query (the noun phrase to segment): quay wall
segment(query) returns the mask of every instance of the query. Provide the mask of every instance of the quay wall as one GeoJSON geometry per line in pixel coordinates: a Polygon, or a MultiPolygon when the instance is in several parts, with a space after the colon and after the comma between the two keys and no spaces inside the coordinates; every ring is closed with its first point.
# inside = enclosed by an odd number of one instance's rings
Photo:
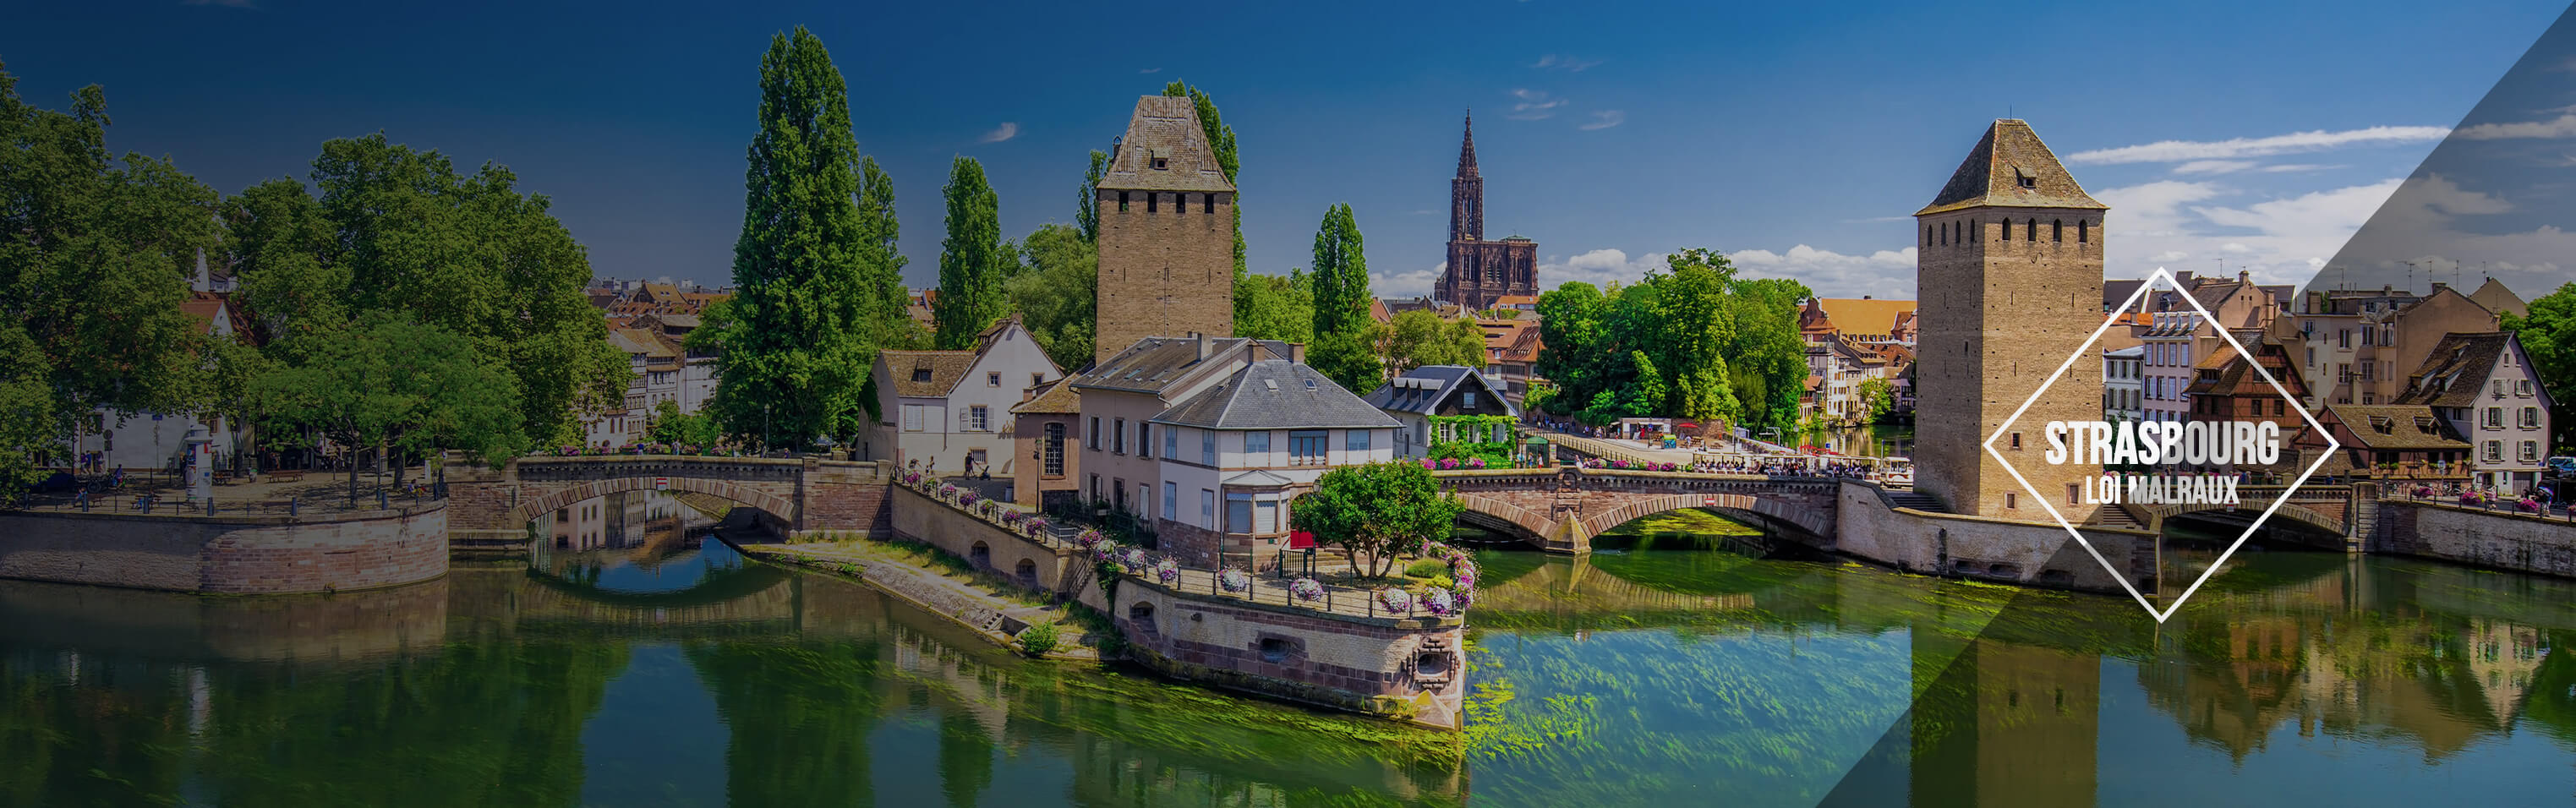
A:
{"type": "MultiPolygon", "coordinates": [[[[2057,524],[2023,522],[1893,507],[1874,483],[1844,481],[1838,497],[1838,551],[1907,571],[2105,593],[2124,593],[2119,583],[2057,524]]],[[[2152,590],[2154,534],[2120,529],[2084,528],[2081,534],[2107,559],[2126,568],[2131,582],[2144,591],[2152,590]]]]}
{"type": "Polygon", "coordinates": [[[448,570],[447,506],[441,501],[409,507],[351,513],[296,516],[197,516],[25,511],[0,513],[0,578],[188,592],[243,594],[307,593],[382,588],[442,577],[448,570]]]}
{"type": "Polygon", "coordinates": [[[1009,577],[1024,558],[1037,565],[1036,590],[1063,595],[1110,616],[1128,641],[1128,658],[1168,677],[1281,699],[1445,728],[1459,728],[1466,686],[1462,655],[1464,620],[1457,618],[1364,618],[1297,606],[1250,603],[1232,596],[1181,592],[1135,576],[1119,576],[1112,598],[1097,583],[1093,566],[1072,549],[1049,546],[965,512],[944,501],[897,484],[889,495],[894,534],[968,559],[979,542],[987,549],[991,567],[1009,577]]]}
{"type": "Polygon", "coordinates": [[[2371,552],[2407,555],[2491,568],[2576,578],[2576,524],[2565,519],[2479,509],[2429,501],[2384,499],[2377,502],[2377,527],[2364,546],[2371,552]]]}

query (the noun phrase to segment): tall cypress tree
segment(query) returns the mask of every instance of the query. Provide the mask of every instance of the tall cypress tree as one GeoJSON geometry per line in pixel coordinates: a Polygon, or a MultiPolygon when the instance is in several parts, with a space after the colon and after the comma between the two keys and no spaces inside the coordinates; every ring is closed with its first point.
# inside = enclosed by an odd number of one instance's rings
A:
{"type": "Polygon", "coordinates": [[[1315,238],[1311,270],[1314,287],[1314,321],[1316,336],[1358,330],[1366,319],[1370,290],[1361,237],[1352,210],[1346,202],[1329,207],[1315,238]]]}
{"type": "Polygon", "coordinates": [[[935,347],[945,350],[971,349],[980,331],[1004,315],[1009,307],[1004,285],[1009,269],[1004,262],[1017,262],[999,236],[997,194],[992,190],[978,161],[961,155],[954,160],[949,183],[942,189],[946,204],[946,233],[939,266],[939,294],[933,311],[936,324],[935,347]]]}
{"type": "MultiPolygon", "coordinates": [[[[790,34],[774,36],[760,69],[759,131],[748,149],[745,222],[735,250],[733,298],[722,328],[719,388],[711,406],[725,430],[776,446],[801,446],[819,435],[832,434],[846,443],[855,438],[866,406],[862,393],[874,352],[872,337],[882,329],[871,310],[882,307],[884,261],[870,259],[894,235],[891,227],[861,216],[861,156],[852,133],[845,83],[820,40],[800,25],[790,34]]],[[[891,191],[878,198],[890,215],[891,191]]]]}
{"type": "Polygon", "coordinates": [[[862,157],[858,217],[864,236],[863,246],[864,302],[869,323],[880,328],[873,342],[880,347],[896,347],[910,344],[912,325],[908,309],[908,295],[900,274],[908,260],[898,251],[899,230],[892,182],[872,157],[862,157]]]}
{"type": "Polygon", "coordinates": [[[1089,166],[1081,191],[1081,199],[1077,209],[1076,222],[1084,242],[1097,244],[1100,223],[1098,205],[1098,183],[1106,173],[1108,154],[1099,150],[1091,150],[1089,157],[1089,166]]]}

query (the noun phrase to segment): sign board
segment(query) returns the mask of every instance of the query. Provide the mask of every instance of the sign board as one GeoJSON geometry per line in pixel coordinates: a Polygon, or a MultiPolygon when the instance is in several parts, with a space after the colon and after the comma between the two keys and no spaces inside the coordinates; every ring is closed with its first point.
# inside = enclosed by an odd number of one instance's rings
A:
{"type": "Polygon", "coordinates": [[[1703,505],[1707,507],[1715,507],[1718,503],[1717,498],[1713,496],[1708,496],[1703,498],[1703,505]]]}
{"type": "Polygon", "coordinates": [[[670,478],[666,477],[656,477],[654,480],[654,490],[668,490],[670,482],[670,478]]]}

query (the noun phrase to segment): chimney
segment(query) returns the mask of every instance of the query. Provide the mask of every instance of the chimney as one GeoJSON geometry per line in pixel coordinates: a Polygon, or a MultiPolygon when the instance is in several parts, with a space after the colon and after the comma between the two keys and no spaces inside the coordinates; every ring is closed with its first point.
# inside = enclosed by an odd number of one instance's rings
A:
{"type": "Polygon", "coordinates": [[[1203,361],[1209,358],[1212,347],[1212,337],[1206,333],[1195,333],[1192,335],[1196,338],[1197,352],[1197,358],[1203,361]]]}
{"type": "Polygon", "coordinates": [[[1288,360],[1296,364],[1304,364],[1306,360],[1306,343],[1288,343],[1288,360]]]}

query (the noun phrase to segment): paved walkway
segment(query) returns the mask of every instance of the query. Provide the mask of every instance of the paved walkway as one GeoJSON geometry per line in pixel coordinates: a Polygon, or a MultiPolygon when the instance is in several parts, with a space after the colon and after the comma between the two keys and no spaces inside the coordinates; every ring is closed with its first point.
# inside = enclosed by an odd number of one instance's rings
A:
{"type": "MultiPolygon", "coordinates": [[[[785,556],[799,561],[854,564],[868,571],[863,577],[875,582],[891,571],[910,579],[904,588],[923,587],[934,591],[929,598],[917,591],[895,593],[915,601],[962,600],[976,603],[996,614],[1006,616],[1025,624],[1056,623],[1073,633],[1047,657],[1053,658],[1098,659],[1097,651],[1072,641],[1083,630],[1079,625],[1065,622],[1065,612],[1061,606],[1034,606],[981,585],[962,581],[937,570],[925,568],[898,554],[869,546],[863,542],[840,543],[748,544],[739,547],[753,556],[785,556]]],[[[998,642],[1008,646],[1011,639],[987,626],[969,625],[998,642]]],[[[920,602],[924,608],[940,611],[934,603],[920,602]]]]}

